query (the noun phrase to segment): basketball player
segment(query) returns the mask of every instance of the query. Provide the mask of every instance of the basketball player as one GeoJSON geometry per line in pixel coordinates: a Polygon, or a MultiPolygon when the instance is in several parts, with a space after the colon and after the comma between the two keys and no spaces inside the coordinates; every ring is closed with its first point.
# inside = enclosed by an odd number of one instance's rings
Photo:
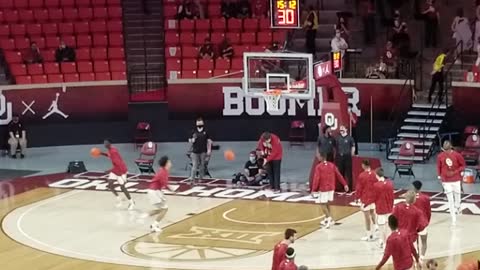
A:
{"type": "Polygon", "coordinates": [[[362,237],[361,240],[366,241],[374,241],[374,236],[373,231],[379,228],[376,223],[375,210],[375,194],[373,188],[374,185],[377,181],[376,175],[371,169],[369,160],[363,160],[361,165],[363,170],[358,177],[356,188],[356,195],[357,199],[361,201],[360,207],[363,213],[365,218],[366,236],[362,237]],[[372,223],[375,229],[373,230],[371,227],[372,223]]]}
{"type": "Polygon", "coordinates": [[[294,249],[290,247],[286,250],[285,255],[285,259],[281,262],[279,266],[279,270],[297,270],[297,267],[294,261],[296,254],[294,249]]]}
{"type": "Polygon", "coordinates": [[[149,212],[149,216],[156,216],[154,222],[150,227],[152,232],[161,232],[160,224],[159,223],[166,213],[168,209],[165,196],[162,190],[169,189],[168,185],[169,173],[172,165],[171,162],[167,156],[162,156],[159,161],[160,170],[156,173],[151,182],[147,191],[148,197],[151,203],[156,209],[149,212]]]}
{"type": "Polygon", "coordinates": [[[397,270],[407,270],[414,269],[414,265],[412,257],[414,257],[417,265],[417,269],[421,269],[421,264],[419,263],[419,259],[418,254],[414,247],[413,243],[411,242],[407,232],[399,229],[398,222],[397,218],[393,215],[388,216],[388,223],[390,228],[392,232],[386,241],[386,245],[383,258],[377,266],[375,270],[379,270],[386,263],[390,256],[392,257],[394,269],[397,270]]]}
{"type": "Polygon", "coordinates": [[[428,232],[427,228],[430,222],[431,218],[431,208],[430,197],[422,193],[421,194],[422,182],[418,181],[414,181],[412,184],[416,193],[416,199],[414,204],[422,213],[427,223],[427,226],[424,230],[418,233],[420,237],[421,242],[420,257],[420,261],[423,261],[426,253],[427,247],[427,240],[428,232]]]}
{"type": "Polygon", "coordinates": [[[373,185],[375,210],[377,218],[377,222],[381,235],[379,243],[379,246],[382,250],[387,237],[387,228],[386,224],[389,216],[393,211],[394,199],[394,190],[392,181],[385,179],[384,172],[383,168],[377,168],[375,173],[378,181],[373,185]]]}
{"type": "Polygon", "coordinates": [[[266,166],[268,177],[270,181],[270,188],[276,192],[280,192],[280,181],[281,165],[283,150],[281,142],[278,136],[274,134],[268,132],[264,132],[261,136],[258,142],[258,149],[260,149],[264,158],[264,166],[266,166]]]}
{"type": "Polygon", "coordinates": [[[405,202],[400,203],[394,206],[392,214],[398,218],[399,224],[399,228],[409,234],[410,239],[413,244],[417,239],[418,233],[423,231],[427,227],[427,222],[423,214],[414,204],[416,199],[416,192],[411,190],[406,192],[405,198],[405,202]]]}
{"type": "Polygon", "coordinates": [[[451,222],[452,226],[456,226],[456,215],[460,213],[461,201],[461,187],[462,173],[466,167],[465,161],[461,154],[453,150],[452,144],[448,141],[443,142],[443,152],[438,155],[437,160],[437,167],[438,179],[440,179],[449,204],[449,208],[451,217],[451,222]]]}
{"type": "Polygon", "coordinates": [[[349,192],[349,188],[345,180],[338,170],[334,163],[327,161],[326,160],[325,154],[321,153],[318,155],[319,159],[319,163],[316,165],[312,187],[311,188],[313,195],[318,191],[318,202],[320,206],[326,217],[321,223],[325,228],[329,228],[331,224],[335,224],[332,218],[330,209],[329,202],[333,201],[336,181],[340,181],[344,188],[345,192],[349,192]]]}
{"type": "Polygon", "coordinates": [[[273,252],[273,255],[272,270],[278,270],[281,262],[284,260],[286,252],[289,246],[290,245],[294,243],[296,238],[296,230],[292,229],[286,229],[285,233],[284,234],[284,239],[275,245],[273,252]]]}
{"type": "Polygon", "coordinates": [[[102,152],[101,155],[108,157],[111,161],[113,166],[109,173],[108,180],[108,187],[117,199],[117,207],[122,207],[122,200],[115,189],[114,181],[119,185],[121,190],[129,201],[128,210],[133,210],[135,206],[135,202],[131,197],[125,185],[127,181],[127,167],[120,154],[117,148],[111,145],[110,140],[106,139],[104,141],[104,145],[107,150],[107,153],[102,152]]]}

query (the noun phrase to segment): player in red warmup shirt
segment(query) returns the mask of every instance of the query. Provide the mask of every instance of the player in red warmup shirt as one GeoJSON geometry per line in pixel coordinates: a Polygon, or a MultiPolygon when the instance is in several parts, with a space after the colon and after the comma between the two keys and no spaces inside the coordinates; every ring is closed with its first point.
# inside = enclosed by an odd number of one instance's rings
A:
{"type": "Polygon", "coordinates": [[[280,188],[281,178],[280,176],[281,172],[281,164],[283,152],[283,148],[280,140],[278,136],[274,134],[268,132],[264,132],[259,139],[257,149],[259,149],[264,157],[264,166],[266,167],[267,171],[268,178],[270,182],[270,188],[276,192],[280,192],[280,188]]]}
{"type": "Polygon", "coordinates": [[[423,231],[427,225],[427,221],[422,212],[414,205],[416,197],[416,193],[413,191],[408,191],[405,196],[405,202],[400,203],[394,206],[392,214],[398,218],[399,224],[399,229],[406,231],[409,235],[411,241],[414,242],[417,240],[418,233],[423,231]]]}
{"type": "Polygon", "coordinates": [[[127,167],[120,154],[117,148],[111,145],[110,140],[106,139],[104,141],[104,145],[108,152],[106,153],[102,152],[101,155],[108,157],[111,161],[113,166],[109,173],[108,180],[108,187],[118,200],[117,207],[122,207],[122,200],[119,196],[115,189],[114,181],[119,185],[122,191],[126,197],[129,201],[128,210],[133,210],[135,206],[135,203],[131,197],[125,185],[127,181],[127,167]]]}
{"type": "Polygon", "coordinates": [[[293,229],[286,229],[285,233],[284,234],[284,240],[283,240],[276,244],[273,251],[272,270],[278,270],[281,262],[285,259],[285,255],[287,250],[289,246],[295,242],[296,234],[297,232],[293,229]]]}
{"type": "Polygon", "coordinates": [[[375,183],[373,187],[375,199],[375,210],[377,217],[377,222],[381,236],[379,243],[379,247],[383,249],[385,242],[387,238],[387,228],[386,224],[389,216],[393,211],[394,199],[394,189],[392,181],[388,180],[384,177],[384,170],[381,168],[377,168],[375,172],[378,182],[375,183]]]}
{"type": "Polygon", "coordinates": [[[278,269],[281,270],[297,270],[297,267],[294,261],[295,257],[296,254],[294,249],[290,247],[286,250],[285,257],[285,259],[281,262],[278,269]]]}
{"type": "Polygon", "coordinates": [[[155,207],[155,210],[150,211],[148,214],[150,216],[154,216],[156,215],[154,223],[150,226],[151,232],[161,232],[160,223],[159,225],[160,220],[164,217],[168,209],[165,195],[162,190],[168,189],[169,172],[171,168],[172,164],[167,156],[162,156],[159,161],[160,169],[155,175],[150,183],[147,193],[149,199],[151,204],[155,207]]]}
{"type": "Polygon", "coordinates": [[[375,270],[378,270],[386,263],[390,256],[392,257],[394,270],[407,270],[414,269],[414,264],[413,259],[414,257],[417,265],[417,269],[421,269],[421,264],[419,263],[419,259],[418,254],[407,232],[399,230],[398,221],[394,215],[390,215],[388,218],[388,223],[390,228],[392,232],[386,241],[386,245],[383,258],[377,266],[375,270]]]}
{"type": "Polygon", "coordinates": [[[371,169],[369,160],[363,160],[361,166],[364,171],[360,173],[357,179],[356,191],[356,195],[357,199],[361,201],[361,209],[364,214],[365,220],[366,232],[366,236],[360,238],[364,241],[373,241],[374,237],[373,232],[379,228],[376,224],[375,209],[375,195],[373,187],[377,180],[376,175],[371,169]],[[372,230],[372,225],[373,223],[374,229],[372,230]]]}
{"type": "Polygon", "coordinates": [[[423,261],[426,253],[427,247],[428,225],[431,219],[431,206],[430,197],[422,193],[421,194],[422,182],[418,181],[414,181],[412,184],[416,193],[416,199],[414,204],[422,213],[426,221],[427,225],[424,230],[418,233],[420,237],[421,241],[420,261],[423,261]]]}
{"type": "Polygon", "coordinates": [[[456,226],[456,215],[460,213],[461,201],[461,188],[462,174],[465,169],[466,164],[464,159],[461,154],[453,150],[452,144],[448,141],[443,142],[443,152],[438,155],[437,160],[437,167],[438,179],[440,179],[449,204],[449,208],[451,216],[452,222],[452,226],[456,226]]]}
{"type": "Polygon", "coordinates": [[[329,228],[334,222],[332,218],[330,209],[329,202],[333,201],[336,181],[340,181],[340,182],[344,187],[345,192],[349,192],[349,188],[345,180],[338,170],[334,163],[326,161],[325,153],[318,154],[319,162],[316,166],[311,188],[312,194],[318,193],[318,202],[320,206],[326,217],[321,223],[325,228],[329,228]]]}

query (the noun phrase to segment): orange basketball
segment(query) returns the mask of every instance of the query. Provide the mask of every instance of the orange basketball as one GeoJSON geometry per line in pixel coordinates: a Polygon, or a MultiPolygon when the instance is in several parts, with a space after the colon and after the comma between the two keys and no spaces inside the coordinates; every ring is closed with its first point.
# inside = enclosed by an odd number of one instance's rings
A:
{"type": "Polygon", "coordinates": [[[90,150],[90,155],[95,158],[98,158],[101,154],[101,150],[98,148],[95,147],[90,150]]]}
{"type": "Polygon", "coordinates": [[[229,149],[224,152],[224,156],[226,160],[231,161],[235,160],[235,153],[230,149],[229,149]]]}

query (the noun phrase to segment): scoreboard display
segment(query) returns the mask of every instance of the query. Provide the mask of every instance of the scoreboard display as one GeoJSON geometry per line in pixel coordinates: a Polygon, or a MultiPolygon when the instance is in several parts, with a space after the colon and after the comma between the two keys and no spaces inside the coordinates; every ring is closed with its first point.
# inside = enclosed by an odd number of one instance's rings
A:
{"type": "Polygon", "coordinates": [[[271,0],[271,28],[300,28],[300,13],[299,0],[271,0]]]}

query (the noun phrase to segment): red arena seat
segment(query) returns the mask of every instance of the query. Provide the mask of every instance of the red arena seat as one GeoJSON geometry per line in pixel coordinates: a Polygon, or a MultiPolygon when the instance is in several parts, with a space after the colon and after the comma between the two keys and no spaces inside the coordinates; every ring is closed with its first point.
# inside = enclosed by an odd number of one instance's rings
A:
{"type": "Polygon", "coordinates": [[[91,55],[90,48],[80,48],[76,50],[76,59],[79,60],[89,60],[91,59],[91,55]]]}
{"type": "Polygon", "coordinates": [[[195,35],[195,44],[196,46],[200,46],[205,43],[205,39],[210,37],[210,34],[207,32],[197,32],[195,35]]]}
{"type": "Polygon", "coordinates": [[[15,45],[16,49],[21,50],[22,50],[26,49],[30,47],[30,40],[28,38],[22,37],[18,37],[16,38],[15,39],[15,45]]]}
{"type": "Polygon", "coordinates": [[[47,75],[33,75],[32,78],[32,83],[35,84],[44,84],[48,83],[48,80],[47,75]]]}
{"type": "Polygon", "coordinates": [[[254,32],[243,32],[241,35],[241,40],[242,44],[247,44],[249,45],[256,44],[256,33],[254,32]]]}
{"type": "Polygon", "coordinates": [[[244,19],[243,23],[243,27],[244,31],[251,31],[256,32],[258,29],[259,20],[255,18],[246,18],[248,19],[244,19]]]}
{"type": "Polygon", "coordinates": [[[167,18],[174,18],[177,13],[177,6],[175,5],[170,5],[168,4],[164,6],[164,10],[163,13],[166,19],[167,18]]]}
{"type": "Polygon", "coordinates": [[[94,6],[105,6],[107,3],[107,1],[105,0],[91,0],[91,5],[94,6]]]}
{"type": "Polygon", "coordinates": [[[200,19],[196,20],[196,30],[198,31],[202,31],[206,32],[210,31],[211,26],[210,25],[210,19],[200,19]]]}
{"type": "Polygon", "coordinates": [[[109,72],[109,65],[108,61],[94,61],[94,69],[95,73],[108,72],[109,72]]]}
{"type": "Polygon", "coordinates": [[[198,66],[198,60],[196,59],[183,59],[182,68],[182,70],[197,70],[198,66]]]}
{"type": "Polygon", "coordinates": [[[125,57],[125,55],[124,48],[108,48],[108,59],[124,59],[125,57]]]}
{"type": "Polygon", "coordinates": [[[214,60],[212,59],[200,59],[198,62],[198,69],[201,70],[213,70],[214,68],[214,60]]]}
{"type": "Polygon", "coordinates": [[[91,51],[91,58],[94,60],[106,60],[108,58],[107,53],[107,49],[105,48],[92,48],[91,51]]]}
{"type": "Polygon", "coordinates": [[[225,31],[226,27],[226,20],[223,18],[218,18],[216,19],[212,19],[211,22],[212,30],[215,31],[225,31]]]}
{"type": "Polygon", "coordinates": [[[110,34],[109,35],[109,45],[112,47],[123,47],[123,34],[116,33],[112,33],[110,34]]]}
{"type": "Polygon", "coordinates": [[[63,11],[63,17],[69,20],[69,21],[73,21],[77,20],[79,16],[78,11],[76,8],[64,8],[63,11]]]}
{"type": "Polygon", "coordinates": [[[58,31],[58,25],[55,23],[45,23],[47,24],[42,24],[42,33],[47,36],[50,35],[57,35],[58,31]]]}
{"type": "Polygon", "coordinates": [[[31,75],[40,75],[44,73],[43,66],[43,64],[30,64],[27,66],[28,74],[31,75]]]}
{"type": "Polygon", "coordinates": [[[0,47],[5,50],[14,50],[15,48],[15,44],[14,39],[4,39],[0,40],[0,47]]]}
{"type": "Polygon", "coordinates": [[[37,23],[44,23],[48,21],[50,17],[47,9],[36,9],[32,12],[34,12],[34,18],[37,23]]]}
{"type": "Polygon", "coordinates": [[[181,60],[178,58],[169,58],[171,59],[167,59],[167,63],[166,64],[167,70],[172,71],[180,71],[181,69],[181,60]]]}
{"type": "Polygon", "coordinates": [[[110,19],[117,19],[122,17],[122,8],[119,6],[115,6],[111,7],[108,7],[108,15],[110,19]]]}
{"type": "Polygon", "coordinates": [[[75,0],[75,3],[77,7],[87,7],[91,5],[91,1],[89,0],[75,0]]]}
{"type": "Polygon", "coordinates": [[[227,21],[228,25],[228,31],[241,32],[242,30],[242,26],[243,22],[242,19],[238,19],[232,18],[227,21]]]}
{"type": "Polygon", "coordinates": [[[64,82],[78,82],[80,79],[78,73],[74,73],[70,74],[66,74],[62,75],[64,76],[64,82]]]}
{"type": "Polygon", "coordinates": [[[56,60],[55,57],[55,50],[51,49],[47,50],[42,51],[42,55],[45,62],[52,62],[56,60]]]}
{"type": "Polygon", "coordinates": [[[181,47],[177,47],[171,46],[173,47],[166,47],[165,52],[165,57],[168,58],[175,58],[182,57],[182,51],[181,47]]]}
{"type": "Polygon", "coordinates": [[[241,37],[240,33],[234,33],[230,32],[226,34],[226,38],[229,39],[229,40],[232,45],[239,44],[241,39],[241,37]]]}
{"type": "Polygon", "coordinates": [[[108,46],[108,36],[105,34],[94,34],[93,37],[93,43],[94,47],[104,47],[104,48],[108,46]]]}
{"type": "Polygon", "coordinates": [[[177,33],[168,32],[166,33],[165,34],[165,45],[168,46],[177,46],[175,45],[179,44],[179,34],[177,33]]]}
{"type": "Polygon", "coordinates": [[[31,84],[32,82],[31,76],[18,76],[14,78],[16,79],[15,80],[17,84],[31,84]]]}
{"type": "Polygon", "coordinates": [[[102,72],[98,73],[95,73],[95,80],[98,81],[107,81],[111,80],[111,74],[108,72],[102,72]]]}
{"type": "Polygon", "coordinates": [[[46,47],[49,48],[54,48],[58,47],[60,42],[60,38],[56,36],[47,36],[46,39],[46,47]]]}
{"type": "Polygon", "coordinates": [[[197,78],[210,78],[214,75],[213,74],[212,70],[198,70],[197,73],[197,78]]]}
{"type": "MultiPolygon", "coordinates": [[[[76,37],[72,35],[62,35],[61,40],[63,40],[64,41],[66,45],[73,47],[76,47],[77,46],[76,37]]],[[[58,43],[57,46],[58,48],[58,43]]]]}
{"type": "Polygon", "coordinates": [[[29,7],[32,8],[40,8],[44,6],[44,0],[29,0],[29,7]]]}
{"type": "Polygon", "coordinates": [[[225,36],[226,35],[222,32],[213,32],[215,33],[211,33],[211,42],[214,44],[219,44],[224,40],[225,36]]]}
{"type": "Polygon", "coordinates": [[[78,9],[78,16],[80,20],[91,20],[93,17],[93,9],[91,8],[82,7],[78,9]]]}
{"type": "Polygon", "coordinates": [[[59,34],[73,34],[74,32],[74,28],[73,23],[62,23],[58,24],[58,30],[59,34]]]}
{"type": "Polygon", "coordinates": [[[22,63],[23,60],[22,57],[21,53],[18,51],[6,51],[5,54],[5,58],[7,62],[8,63],[12,64],[17,63],[22,63]]]}
{"type": "MultiPolygon", "coordinates": [[[[58,7],[60,3],[61,0],[44,0],[44,3],[45,7],[50,8],[58,7]]],[[[62,5],[65,5],[64,1],[62,1],[62,5]]]]}
{"type": "Polygon", "coordinates": [[[230,69],[231,64],[229,59],[217,58],[215,62],[215,69],[226,70],[230,69]]]}
{"type": "Polygon", "coordinates": [[[28,8],[29,2],[28,4],[28,0],[15,0],[14,3],[14,7],[17,9],[24,9],[28,8]]]}
{"type": "Polygon", "coordinates": [[[108,18],[108,11],[106,7],[95,7],[93,10],[93,17],[96,19],[102,19],[104,20],[108,18]]]}
{"type": "Polygon", "coordinates": [[[48,9],[48,16],[49,20],[54,22],[58,22],[62,21],[64,16],[63,11],[62,9],[58,8],[50,8],[52,9],[48,9]]]}
{"type": "Polygon", "coordinates": [[[126,62],[123,60],[111,60],[109,61],[110,71],[115,72],[122,72],[126,71],[126,62]]]}
{"type": "Polygon", "coordinates": [[[90,23],[90,32],[93,33],[103,33],[107,32],[107,23],[104,21],[94,21],[90,23]]]}
{"type": "Polygon", "coordinates": [[[27,75],[27,68],[25,64],[13,64],[11,65],[10,66],[10,72],[15,76],[27,75]]]}
{"type": "Polygon", "coordinates": [[[27,25],[27,34],[30,36],[41,35],[42,33],[42,29],[41,24],[31,24],[27,25]]]}
{"type": "Polygon", "coordinates": [[[60,65],[58,63],[54,62],[47,62],[45,63],[44,64],[44,70],[46,74],[59,74],[60,72],[60,65]]]}
{"type": "Polygon", "coordinates": [[[196,79],[197,77],[197,71],[195,70],[183,70],[181,73],[181,78],[184,79],[196,79]]]}
{"type": "Polygon", "coordinates": [[[126,72],[112,72],[112,80],[127,80],[127,76],[126,72]]]}
{"type": "Polygon", "coordinates": [[[109,32],[122,32],[123,30],[122,21],[118,20],[114,20],[112,21],[108,21],[107,26],[108,33],[109,32]]]}
{"type": "Polygon", "coordinates": [[[1,25],[0,26],[0,37],[8,37],[10,34],[10,28],[8,24],[3,24],[1,25]]]}
{"type": "MultiPolygon", "coordinates": [[[[17,10],[10,10],[4,14],[4,18],[5,22],[10,23],[14,23],[18,22],[19,18],[19,15],[17,10]]],[[[2,2],[1,0],[0,3],[2,2]]]]}
{"type": "Polygon", "coordinates": [[[64,82],[64,79],[62,74],[51,74],[47,75],[48,82],[51,83],[60,83],[64,82]]]}
{"type": "Polygon", "coordinates": [[[197,47],[189,46],[183,46],[182,49],[182,54],[184,58],[197,58],[198,56],[198,49],[197,47]]]}
{"type": "Polygon", "coordinates": [[[80,35],[78,36],[77,37],[77,47],[91,47],[92,43],[92,39],[90,35],[80,35]]]}
{"type": "Polygon", "coordinates": [[[77,63],[77,70],[80,74],[84,73],[88,73],[93,72],[93,66],[92,62],[88,61],[81,61],[77,63]]]}
{"type": "Polygon", "coordinates": [[[180,30],[183,32],[187,31],[188,32],[192,32],[195,28],[195,20],[181,20],[180,23],[180,30]]]}
{"type": "Polygon", "coordinates": [[[85,34],[90,32],[90,26],[88,21],[83,21],[85,22],[76,22],[74,25],[74,30],[76,34],[85,34]]]}
{"type": "Polygon", "coordinates": [[[13,9],[14,6],[13,3],[14,0],[4,0],[0,1],[0,8],[7,9],[13,9]]]}
{"type": "Polygon", "coordinates": [[[72,62],[62,62],[60,66],[61,66],[61,69],[62,73],[66,73],[67,74],[72,73],[76,73],[77,71],[76,67],[76,63],[72,62]]]}
{"type": "Polygon", "coordinates": [[[12,36],[25,36],[26,34],[26,28],[25,24],[12,24],[11,27],[10,31],[12,36]]]}
{"type": "Polygon", "coordinates": [[[180,44],[185,45],[189,45],[194,44],[195,38],[195,37],[194,33],[188,32],[184,32],[180,33],[180,44]]]}
{"type": "Polygon", "coordinates": [[[28,23],[34,21],[34,18],[33,11],[28,9],[22,9],[20,10],[19,11],[19,17],[20,21],[25,22],[23,23],[28,23]]]}

